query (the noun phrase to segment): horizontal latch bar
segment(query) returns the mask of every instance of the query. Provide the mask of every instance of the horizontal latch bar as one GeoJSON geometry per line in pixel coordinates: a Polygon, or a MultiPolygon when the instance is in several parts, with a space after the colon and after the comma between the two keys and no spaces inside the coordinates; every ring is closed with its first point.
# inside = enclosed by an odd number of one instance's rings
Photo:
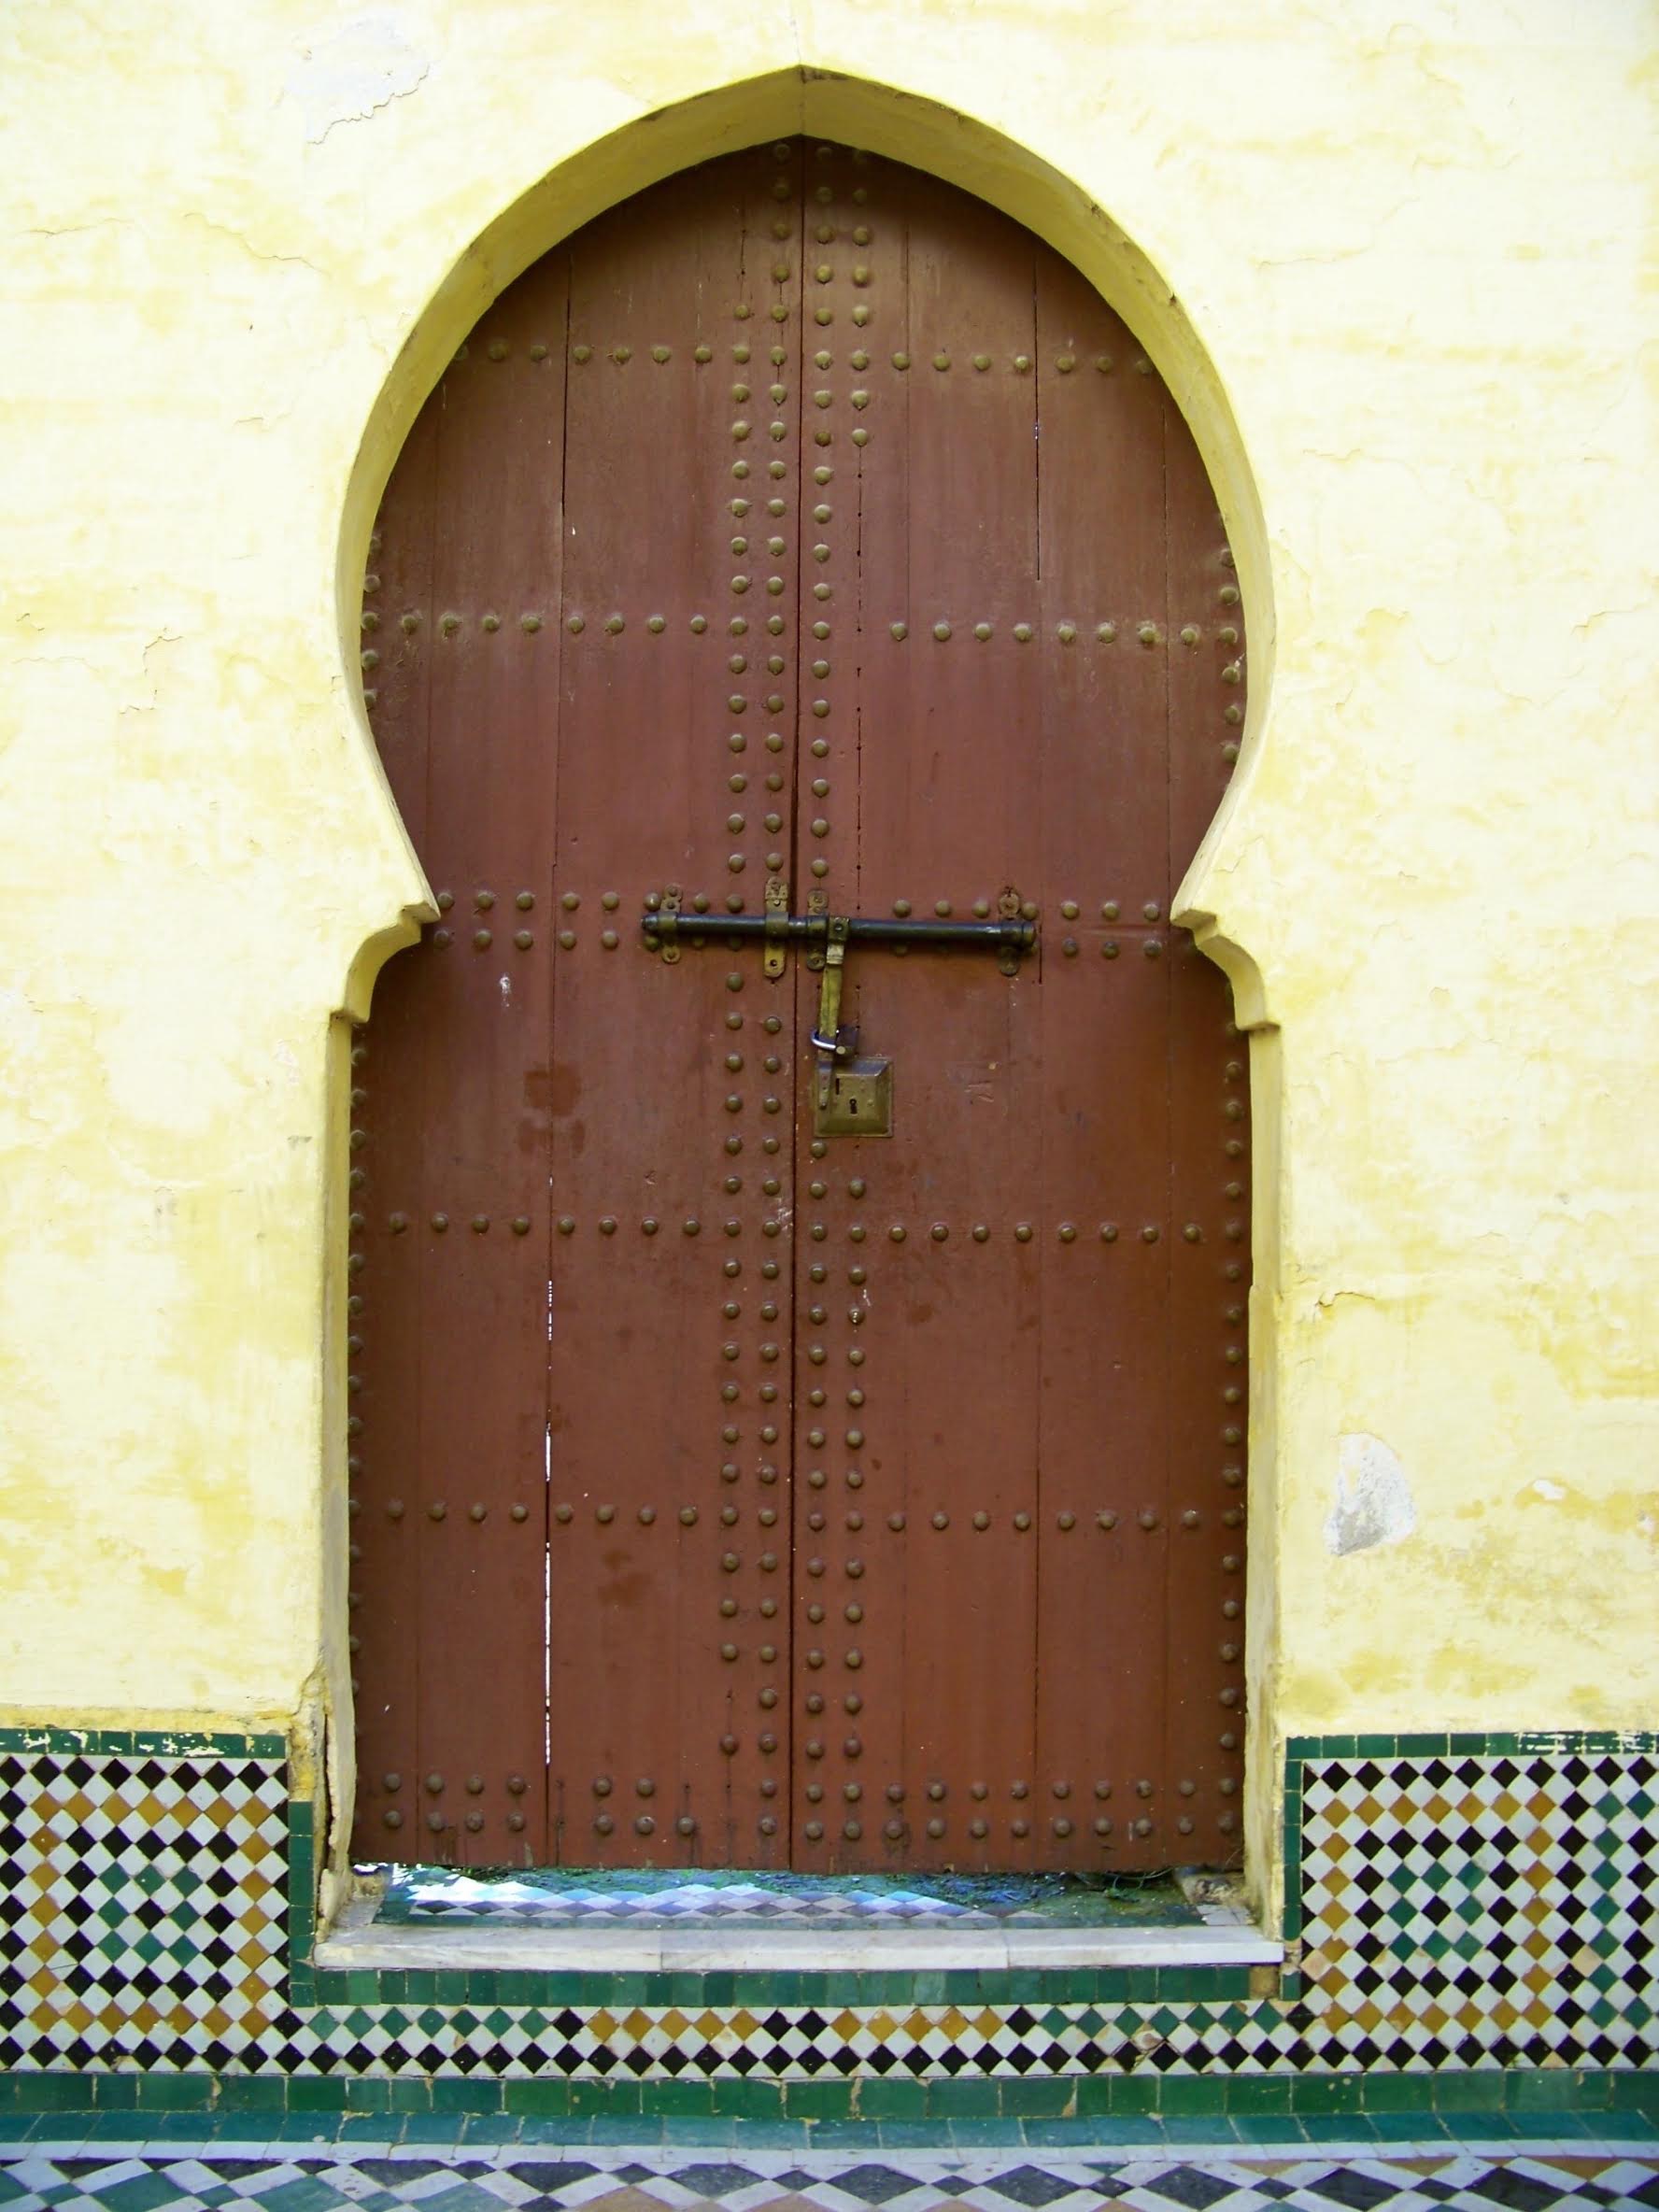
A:
{"type": "MultiPolygon", "coordinates": [[[[1037,923],[1020,918],[972,921],[870,918],[847,917],[845,936],[849,943],[899,943],[1021,951],[1031,949],[1037,942],[1037,923]]],[[[679,942],[736,941],[779,937],[820,946],[829,941],[830,915],[823,915],[775,916],[703,915],[650,911],[642,917],[641,929],[652,945],[679,942]]]]}

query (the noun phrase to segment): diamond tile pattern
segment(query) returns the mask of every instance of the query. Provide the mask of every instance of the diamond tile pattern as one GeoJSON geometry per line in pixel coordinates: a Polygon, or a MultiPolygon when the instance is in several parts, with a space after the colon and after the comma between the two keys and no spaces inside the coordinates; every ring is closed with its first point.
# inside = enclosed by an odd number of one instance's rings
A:
{"type": "Polygon", "coordinates": [[[253,2053],[284,2018],[290,1830],[286,1770],[281,1762],[209,1756],[202,1760],[41,1751],[0,1757],[0,2064],[233,2064],[253,2053]]]}
{"type": "Polygon", "coordinates": [[[329,2006],[293,2004],[285,1962],[291,1924],[304,1941],[310,1808],[288,1806],[283,1762],[271,1756],[14,1747],[0,1754],[0,2067],[591,2078],[1022,2077],[1568,2065],[1621,2068],[1655,2063],[1652,1936],[1659,1836],[1654,1751],[1551,1747],[1463,1755],[1300,1755],[1292,1763],[1300,1795],[1298,1910],[1305,1951],[1302,1996],[1244,2001],[773,2003],[763,1976],[742,1976],[730,2002],[502,2003],[468,1992],[441,2001],[374,1996],[329,2006]]]}
{"type": "Polygon", "coordinates": [[[1319,1993],[1308,2001],[1330,2062],[1404,2066],[1543,2061],[1548,2054],[1602,2066],[1651,2060],[1655,2047],[1654,1965],[1650,1930],[1654,1908],[1659,1765],[1652,1753],[1585,1752],[1310,1761],[1302,1772],[1302,1917],[1306,1974],[1319,1993]]]}
{"type": "Polygon", "coordinates": [[[137,2146],[94,2157],[44,2148],[0,2162],[0,2202],[8,2211],[219,2212],[225,2206],[287,2212],[950,2212],[961,2205],[975,2212],[1093,2212],[1112,2203],[1137,2212],[1572,2212],[1659,2205],[1659,2162],[1608,2150],[1497,2157],[1487,2152],[1388,2157],[1287,2149],[1269,2158],[1213,2151],[1180,2158],[1116,2153],[1042,2161],[918,2151],[878,2164],[815,2155],[806,2169],[766,2155],[716,2166],[647,2149],[560,2159],[294,2156],[276,2149],[232,2159],[181,2147],[166,2155],[137,2146]]]}

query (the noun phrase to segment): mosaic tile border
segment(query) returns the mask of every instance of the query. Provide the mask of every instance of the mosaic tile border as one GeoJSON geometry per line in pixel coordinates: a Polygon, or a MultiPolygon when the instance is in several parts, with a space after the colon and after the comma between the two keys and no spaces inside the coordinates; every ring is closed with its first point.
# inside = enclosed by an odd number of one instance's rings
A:
{"type": "Polygon", "coordinates": [[[313,1808],[286,1796],[285,1746],[272,1736],[0,1730],[0,1823],[11,1832],[0,1895],[0,2061],[20,2080],[219,2084],[227,2098],[261,2083],[298,2108],[357,2086],[372,2109],[427,2110],[433,2092],[478,2094],[480,2112],[656,2110],[843,2118],[869,2111],[1035,2117],[1209,2109],[1262,2091],[1258,2111],[1360,2109],[1336,2101],[1397,2083],[1497,2110],[1510,2074],[1567,2108],[1594,2072],[1621,2076],[1659,2060],[1652,1946],[1659,1739],[1604,1735],[1342,1737],[1292,1741],[1286,1790],[1287,1936],[1301,1946],[1302,1974],[1272,1994],[1252,1994],[1249,1968],[730,1974],[319,1973],[312,1968],[313,1808]]]}

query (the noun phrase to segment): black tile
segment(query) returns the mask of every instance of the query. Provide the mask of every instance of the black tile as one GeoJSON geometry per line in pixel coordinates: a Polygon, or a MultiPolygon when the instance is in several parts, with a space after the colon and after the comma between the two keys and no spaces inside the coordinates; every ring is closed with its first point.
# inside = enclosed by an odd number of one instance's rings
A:
{"type": "Polygon", "coordinates": [[[1187,2164],[1183,2164],[1144,2182],[1142,2186],[1148,2192],[1167,2197],[1195,2212],[1207,2212],[1209,2207],[1237,2190],[1239,2183],[1187,2164]]]}
{"type": "Polygon", "coordinates": [[[1030,2206],[1045,2206],[1061,2197],[1075,2193],[1079,2184],[1030,2165],[1026,2165],[994,2177],[987,2186],[999,2193],[1019,2204],[1030,2206]]]}
{"type": "MultiPolygon", "coordinates": [[[[907,2176],[881,2164],[866,2163],[823,2177],[830,2185],[872,2205],[884,2205],[893,2198],[915,2191],[920,2185],[915,2176],[907,2176]]],[[[993,2186],[1002,2190],[1007,2184],[1000,2177],[993,2186]]],[[[687,2181],[688,2176],[675,2175],[676,2180],[687,2181]]],[[[707,2190],[706,2194],[718,2194],[718,2191],[707,2190]]]]}
{"type": "Polygon", "coordinates": [[[1545,2183],[1505,2167],[1495,2167],[1479,2178],[1466,2185],[1469,2192],[1509,2208],[1513,2212],[1545,2212],[1561,2201],[1565,2188],[1545,2183]]]}
{"type": "Polygon", "coordinates": [[[1340,2166],[1304,2185],[1322,2197],[1353,2212],[1373,2212],[1373,2208],[1387,2202],[1399,2193],[1398,2180],[1385,2180],[1365,2175],[1351,2167],[1340,2166]]]}
{"type": "MultiPolygon", "coordinates": [[[[588,2178],[599,2171],[591,2162],[580,2161],[515,2162],[507,2169],[518,2182],[546,2194],[588,2178]]],[[[410,2173],[417,2165],[423,2171],[432,2171],[439,2162],[382,2161],[371,2162],[353,2162],[360,2169],[393,2185],[398,2175],[410,2173]]],[[[641,2178],[650,2169],[634,2169],[630,2178],[641,2178]]]]}
{"type": "MultiPolygon", "coordinates": [[[[751,2171],[734,2163],[708,2162],[673,2169],[672,2178],[679,2185],[705,2197],[716,2198],[753,2186],[760,2177],[751,2171]]],[[[837,2186],[851,2188],[851,2182],[837,2179],[837,2186]]]]}

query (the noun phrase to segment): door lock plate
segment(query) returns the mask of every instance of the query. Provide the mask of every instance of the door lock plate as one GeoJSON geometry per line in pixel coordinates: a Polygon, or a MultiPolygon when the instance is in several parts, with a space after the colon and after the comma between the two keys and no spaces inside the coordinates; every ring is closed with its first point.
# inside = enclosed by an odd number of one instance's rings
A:
{"type": "Polygon", "coordinates": [[[828,1096],[824,1097],[821,1086],[815,1086],[814,1131],[819,1137],[889,1137],[892,1133],[892,1062],[880,1056],[861,1056],[837,1060],[828,1071],[828,1096]]]}

